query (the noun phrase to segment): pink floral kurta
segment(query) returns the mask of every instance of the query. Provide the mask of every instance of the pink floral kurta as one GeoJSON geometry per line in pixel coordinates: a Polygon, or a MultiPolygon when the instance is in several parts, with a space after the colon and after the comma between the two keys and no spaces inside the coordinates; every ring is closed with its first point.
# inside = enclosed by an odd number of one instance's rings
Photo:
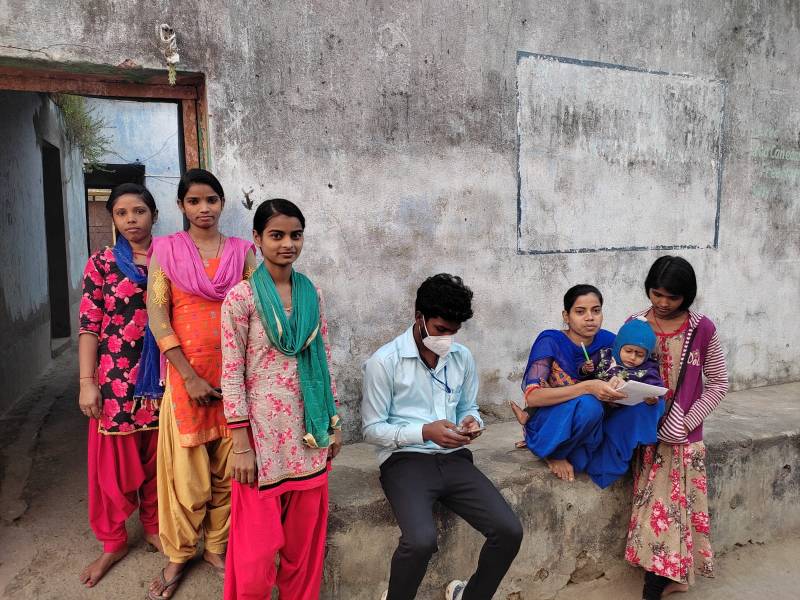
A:
{"type": "MultiPolygon", "coordinates": [[[[83,293],[80,304],[80,334],[89,333],[98,336],[98,364],[96,374],[103,402],[102,415],[99,420],[99,431],[104,434],[127,434],[158,427],[158,407],[156,401],[144,398],[134,398],[134,391],[142,348],[145,328],[149,324],[145,303],[145,289],[127,278],[118,267],[112,249],[108,247],[91,255],[86,265],[83,277],[83,293]]],[[[146,267],[140,266],[141,272],[146,273],[146,267]]]]}
{"type": "MultiPolygon", "coordinates": [[[[249,423],[254,443],[258,468],[258,481],[260,489],[295,489],[294,482],[310,488],[309,481],[327,473],[327,448],[313,449],[304,445],[302,439],[305,434],[304,411],[300,390],[296,359],[282,354],[271,343],[262,324],[254,302],[253,292],[248,281],[243,281],[230,290],[222,306],[222,388],[225,416],[231,428],[249,423]]],[[[322,307],[322,298],[320,293],[321,331],[330,363],[327,326],[322,307]]]]}

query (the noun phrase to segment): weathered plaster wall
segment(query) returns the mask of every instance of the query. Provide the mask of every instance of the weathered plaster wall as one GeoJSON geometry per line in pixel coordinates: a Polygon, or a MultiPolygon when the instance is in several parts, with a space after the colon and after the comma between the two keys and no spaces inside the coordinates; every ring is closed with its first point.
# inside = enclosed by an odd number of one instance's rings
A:
{"type": "Polygon", "coordinates": [[[57,107],[45,95],[0,91],[0,238],[0,282],[0,323],[2,343],[0,347],[0,379],[3,383],[0,393],[0,415],[4,412],[38,375],[49,365],[51,358],[48,279],[40,139],[60,148],[64,201],[64,216],[67,239],[72,327],[76,329],[80,277],[87,253],[82,164],[80,154],[64,139],[62,125],[57,107]]]}
{"type": "MultiPolygon", "coordinates": [[[[476,315],[459,337],[474,350],[481,370],[483,405],[502,402],[517,393],[523,363],[536,330],[559,324],[560,296],[569,285],[587,280],[601,286],[607,298],[606,325],[615,330],[627,313],[646,304],[641,285],[648,266],[662,251],[652,250],[527,255],[518,253],[518,186],[517,55],[522,51],[688,75],[702,82],[724,81],[726,88],[722,140],[718,247],[681,250],[699,272],[700,292],[696,306],[717,321],[736,388],[800,379],[797,340],[800,327],[793,308],[800,274],[796,156],[800,116],[796,102],[800,56],[800,4],[735,0],[703,3],[673,0],[659,3],[566,0],[561,2],[345,1],[274,3],[192,1],[116,3],[7,0],[2,6],[2,56],[114,65],[129,59],[145,67],[162,67],[154,42],[154,23],[165,21],[177,28],[183,68],[207,74],[212,165],[229,191],[225,230],[246,236],[251,215],[237,202],[242,188],[253,188],[256,201],[277,195],[297,200],[309,217],[306,248],[300,264],[326,291],[337,372],[351,435],[356,430],[361,360],[409,323],[414,289],[425,276],[443,270],[461,273],[476,293],[476,315]]],[[[581,201],[561,216],[578,238],[589,228],[619,239],[619,223],[601,207],[581,201]]],[[[650,178],[665,185],[646,199],[650,215],[676,209],[670,171],[669,161],[652,174],[644,164],[632,164],[627,176],[634,182],[650,178]]],[[[604,178],[604,164],[578,169],[562,182],[561,198],[577,198],[586,182],[604,178]]],[[[691,232],[697,212],[691,203],[677,204],[691,232]]],[[[711,192],[698,180],[685,183],[707,203],[711,192]]],[[[566,108],[580,121],[584,116],[578,105],[566,108]]],[[[708,126],[708,110],[698,120],[699,131],[708,126]]],[[[629,91],[642,92],[635,79],[629,91]]]]}
{"type": "Polygon", "coordinates": [[[174,103],[158,102],[140,102],[93,98],[87,98],[86,103],[96,117],[102,118],[106,124],[102,134],[109,138],[108,152],[100,158],[100,162],[111,163],[143,163],[145,167],[145,184],[153,195],[159,208],[159,218],[154,229],[156,235],[170,234],[183,227],[183,219],[176,203],[177,185],[181,175],[178,105],[174,103]]]}

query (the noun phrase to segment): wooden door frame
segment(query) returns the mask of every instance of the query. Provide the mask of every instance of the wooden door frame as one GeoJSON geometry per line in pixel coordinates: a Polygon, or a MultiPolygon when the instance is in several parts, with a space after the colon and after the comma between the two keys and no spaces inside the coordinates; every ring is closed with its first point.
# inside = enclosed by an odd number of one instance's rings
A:
{"type": "Polygon", "coordinates": [[[208,122],[205,80],[203,73],[177,73],[176,85],[169,85],[166,72],[137,68],[112,67],[100,65],[79,65],[16,60],[10,65],[0,58],[0,90],[51,93],[62,93],[132,100],[159,100],[177,102],[180,106],[179,116],[182,132],[182,152],[183,166],[187,169],[199,167],[208,168],[208,122]]]}

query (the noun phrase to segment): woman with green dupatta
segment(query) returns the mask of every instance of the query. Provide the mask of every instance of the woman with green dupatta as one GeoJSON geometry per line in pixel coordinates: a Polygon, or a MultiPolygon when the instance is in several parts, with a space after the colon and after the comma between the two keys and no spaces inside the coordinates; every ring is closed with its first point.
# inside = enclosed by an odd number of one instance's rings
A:
{"type": "Polygon", "coordinates": [[[233,436],[231,520],[227,553],[224,599],[235,600],[268,598],[276,585],[282,599],[317,600],[321,585],[328,512],[328,469],[342,444],[321,294],[308,278],[292,268],[302,249],[305,219],[298,207],[290,201],[274,198],[261,204],[254,215],[253,234],[264,260],[251,277],[231,289],[222,305],[222,392],[225,415],[233,436]],[[274,558],[279,552],[281,560],[277,569],[274,558]]]}

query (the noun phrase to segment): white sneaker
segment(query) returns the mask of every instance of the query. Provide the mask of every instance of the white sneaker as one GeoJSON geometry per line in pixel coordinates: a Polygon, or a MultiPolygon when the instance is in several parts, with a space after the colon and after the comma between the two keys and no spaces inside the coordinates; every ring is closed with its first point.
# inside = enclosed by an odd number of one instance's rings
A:
{"type": "Polygon", "coordinates": [[[445,600],[461,600],[463,592],[467,584],[467,581],[457,580],[452,580],[447,586],[445,592],[445,600]]]}

